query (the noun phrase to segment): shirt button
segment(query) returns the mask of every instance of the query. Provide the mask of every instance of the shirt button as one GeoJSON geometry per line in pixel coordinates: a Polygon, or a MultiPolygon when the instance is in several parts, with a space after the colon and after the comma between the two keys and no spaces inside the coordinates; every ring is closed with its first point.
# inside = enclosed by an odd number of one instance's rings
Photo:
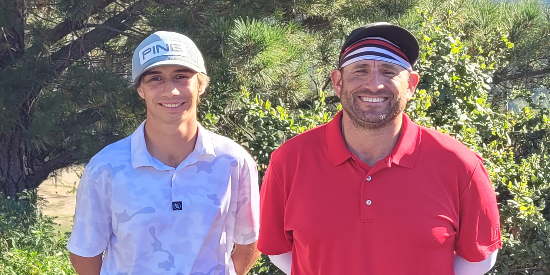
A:
{"type": "Polygon", "coordinates": [[[371,200],[367,200],[366,203],[367,205],[371,205],[372,203],[372,201],[371,200]]]}
{"type": "Polygon", "coordinates": [[[368,181],[371,181],[372,177],[371,179],[371,176],[369,176],[365,179],[368,181]]]}

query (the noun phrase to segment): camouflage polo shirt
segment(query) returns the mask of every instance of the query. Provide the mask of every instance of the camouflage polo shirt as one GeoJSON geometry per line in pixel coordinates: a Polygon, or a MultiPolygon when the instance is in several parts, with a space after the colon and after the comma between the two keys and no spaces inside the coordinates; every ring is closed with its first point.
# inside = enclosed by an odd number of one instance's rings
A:
{"type": "Polygon", "coordinates": [[[209,132],[199,125],[198,135],[194,151],[175,169],[164,164],[149,154],[146,148],[144,136],[144,122],[128,137],[106,147],[90,160],[82,176],[77,192],[77,203],[73,230],[67,246],[70,252],[83,257],[93,257],[105,251],[101,274],[148,274],[236,274],[230,255],[234,243],[249,244],[257,240],[258,232],[259,198],[257,168],[253,158],[240,146],[228,138],[209,132]]]}

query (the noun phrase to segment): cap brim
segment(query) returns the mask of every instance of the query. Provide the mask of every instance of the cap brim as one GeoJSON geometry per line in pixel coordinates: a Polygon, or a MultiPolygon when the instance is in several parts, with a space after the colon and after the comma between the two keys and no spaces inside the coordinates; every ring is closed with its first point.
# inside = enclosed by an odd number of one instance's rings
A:
{"type": "Polygon", "coordinates": [[[159,61],[152,64],[144,68],[142,72],[136,76],[136,77],[133,81],[134,85],[137,85],[142,75],[149,70],[156,67],[168,65],[174,65],[184,67],[192,70],[198,73],[203,73],[206,74],[206,72],[201,72],[199,68],[189,63],[178,60],[162,60],[164,61],[159,61]]]}

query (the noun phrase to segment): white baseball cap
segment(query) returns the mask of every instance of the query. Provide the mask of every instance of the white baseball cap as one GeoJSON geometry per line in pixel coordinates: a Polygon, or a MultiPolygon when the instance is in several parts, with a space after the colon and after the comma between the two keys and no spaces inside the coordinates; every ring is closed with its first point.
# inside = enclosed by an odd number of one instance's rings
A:
{"type": "Polygon", "coordinates": [[[175,32],[157,31],[148,37],[140,43],[134,52],[132,62],[132,78],[134,85],[137,85],[143,73],[152,68],[165,65],[177,65],[186,67],[200,73],[206,74],[206,71],[202,55],[193,41],[186,36],[175,32]]]}

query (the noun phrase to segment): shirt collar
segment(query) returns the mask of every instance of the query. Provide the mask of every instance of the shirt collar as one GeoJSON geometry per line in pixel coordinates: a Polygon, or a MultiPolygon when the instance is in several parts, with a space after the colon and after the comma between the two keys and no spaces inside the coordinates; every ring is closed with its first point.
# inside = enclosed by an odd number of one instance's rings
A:
{"type": "MultiPolygon", "coordinates": [[[[139,167],[148,166],[157,167],[160,161],[156,160],[147,150],[144,134],[144,128],[146,121],[143,121],[137,129],[130,135],[131,143],[131,157],[132,167],[135,169],[139,167]]],[[[215,151],[210,132],[204,128],[197,121],[198,132],[194,150],[189,156],[211,155],[216,156],[215,151]]]]}
{"type": "Polygon", "coordinates": [[[403,113],[403,128],[401,136],[398,142],[392,152],[390,156],[390,161],[398,165],[408,168],[412,168],[416,161],[419,152],[421,139],[421,135],[420,126],[414,123],[407,115],[403,113]]]}
{"type": "MultiPolygon", "coordinates": [[[[390,155],[390,161],[398,165],[409,168],[413,167],[416,161],[419,150],[421,135],[420,126],[411,121],[409,117],[405,114],[403,114],[403,130],[398,142],[390,155]]],[[[334,166],[340,165],[341,164],[353,156],[347,147],[342,135],[341,126],[343,111],[339,111],[330,123],[328,123],[326,127],[326,138],[329,155],[334,166]]]]}
{"type": "Polygon", "coordinates": [[[326,138],[329,155],[330,155],[333,165],[336,166],[341,164],[349,158],[353,156],[347,147],[342,135],[341,120],[343,115],[343,111],[339,111],[335,116],[332,121],[329,122],[326,127],[326,138]]]}
{"type": "Polygon", "coordinates": [[[195,146],[195,150],[198,154],[199,155],[209,154],[210,155],[216,156],[215,151],[215,150],[212,139],[212,133],[204,128],[199,122],[197,122],[198,130],[197,140],[195,146]]]}

